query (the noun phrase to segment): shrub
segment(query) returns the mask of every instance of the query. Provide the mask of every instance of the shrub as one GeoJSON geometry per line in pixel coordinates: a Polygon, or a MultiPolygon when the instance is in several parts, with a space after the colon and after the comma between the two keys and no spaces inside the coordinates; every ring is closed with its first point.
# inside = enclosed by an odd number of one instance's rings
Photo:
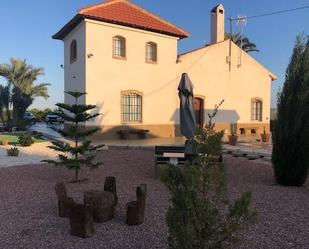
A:
{"type": "Polygon", "coordinates": [[[40,110],[35,108],[30,110],[31,112],[34,116],[37,121],[44,121],[46,116],[49,112],[52,112],[52,110],[48,108],[47,108],[43,110],[40,110]]]}
{"type": "Polygon", "coordinates": [[[274,125],[273,130],[273,146],[272,159],[274,172],[277,183],[289,186],[302,186],[306,181],[308,175],[309,165],[309,92],[309,38],[305,38],[302,35],[297,37],[296,42],[290,62],[286,72],[285,82],[282,90],[278,96],[278,111],[277,120],[274,125]]]}
{"type": "Polygon", "coordinates": [[[31,146],[34,142],[34,140],[30,134],[25,133],[23,134],[22,134],[18,136],[18,140],[20,145],[26,147],[31,146]]]}
{"type": "MultiPolygon", "coordinates": [[[[256,212],[250,209],[251,197],[251,193],[246,193],[234,202],[230,202],[227,196],[224,168],[224,166],[220,159],[222,148],[221,143],[223,132],[216,132],[211,120],[215,115],[209,113],[210,120],[206,127],[198,130],[195,136],[195,147],[199,153],[194,163],[188,163],[182,167],[171,165],[163,170],[162,175],[162,180],[171,192],[171,205],[168,209],[166,219],[169,230],[169,248],[174,249],[217,249],[229,248],[239,241],[239,235],[240,231],[246,228],[256,220],[256,212]]],[[[215,108],[214,114],[217,112],[220,105],[215,108]]]]}
{"type": "Polygon", "coordinates": [[[12,157],[18,157],[19,153],[19,149],[15,147],[13,147],[7,150],[7,156],[12,157]]]}

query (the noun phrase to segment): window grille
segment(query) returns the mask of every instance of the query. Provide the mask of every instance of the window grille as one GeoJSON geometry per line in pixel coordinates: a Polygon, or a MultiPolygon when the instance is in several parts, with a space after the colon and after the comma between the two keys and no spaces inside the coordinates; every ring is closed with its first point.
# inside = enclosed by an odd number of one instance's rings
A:
{"type": "Polygon", "coordinates": [[[262,101],[258,100],[254,100],[252,101],[251,112],[251,119],[254,121],[262,121],[262,101]]]}
{"type": "Polygon", "coordinates": [[[70,63],[73,63],[77,58],[77,44],[76,40],[73,40],[70,45],[70,63]]]}
{"type": "Polygon", "coordinates": [[[146,45],[146,61],[149,62],[157,62],[157,44],[152,42],[148,42],[146,45]]]}
{"type": "Polygon", "coordinates": [[[113,38],[113,53],[114,57],[118,57],[125,58],[126,56],[126,42],[124,37],[117,36],[113,38]]]}
{"type": "Polygon", "coordinates": [[[129,93],[123,93],[122,96],[122,123],[141,123],[142,121],[142,96],[138,94],[131,92],[127,92],[129,93]]]}

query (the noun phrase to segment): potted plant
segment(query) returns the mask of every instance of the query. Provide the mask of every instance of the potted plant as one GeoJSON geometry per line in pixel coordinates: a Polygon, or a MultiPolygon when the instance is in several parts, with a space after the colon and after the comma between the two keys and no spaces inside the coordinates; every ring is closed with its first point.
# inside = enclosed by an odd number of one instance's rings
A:
{"type": "Polygon", "coordinates": [[[2,138],[2,145],[5,146],[9,145],[9,143],[8,139],[4,138],[3,140],[2,138]]]}
{"type": "Polygon", "coordinates": [[[229,140],[229,144],[234,146],[236,145],[238,140],[237,131],[237,124],[231,124],[230,127],[231,134],[228,136],[229,140]]]}
{"type": "Polygon", "coordinates": [[[262,142],[267,143],[270,141],[270,133],[266,133],[266,130],[264,125],[263,133],[261,134],[261,138],[262,142]]]}

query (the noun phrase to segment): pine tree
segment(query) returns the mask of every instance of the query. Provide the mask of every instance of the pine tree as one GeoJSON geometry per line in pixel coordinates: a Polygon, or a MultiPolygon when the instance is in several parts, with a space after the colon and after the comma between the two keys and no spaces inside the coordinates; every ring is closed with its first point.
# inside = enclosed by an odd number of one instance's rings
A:
{"type": "Polygon", "coordinates": [[[227,196],[226,182],[223,163],[219,160],[222,150],[221,140],[224,133],[215,131],[212,121],[216,114],[220,105],[215,108],[214,113],[208,115],[209,121],[205,128],[199,129],[195,136],[195,148],[200,153],[194,163],[188,163],[184,166],[180,166],[168,165],[162,172],[162,180],[171,192],[171,205],[168,209],[166,219],[169,230],[169,249],[211,249],[228,248],[239,241],[238,235],[240,231],[246,228],[256,220],[256,212],[250,209],[251,197],[251,193],[245,193],[236,201],[230,202],[227,196]]]}
{"type": "Polygon", "coordinates": [[[296,40],[295,46],[293,52],[289,65],[286,71],[285,83],[281,92],[278,96],[278,115],[276,124],[275,124],[272,136],[273,140],[273,146],[272,159],[275,176],[278,183],[282,185],[293,186],[302,186],[306,181],[308,175],[309,165],[309,78],[309,39],[304,37],[303,35],[299,35],[296,40]]]}
{"type": "Polygon", "coordinates": [[[82,105],[78,104],[78,99],[86,94],[86,93],[68,91],[70,92],[65,92],[75,99],[75,104],[72,105],[61,103],[56,104],[62,111],[57,114],[65,120],[65,123],[69,125],[65,130],[58,129],[54,129],[64,137],[73,141],[72,145],[69,143],[65,143],[58,141],[51,142],[53,145],[48,147],[60,152],[58,160],[44,160],[44,162],[50,163],[56,166],[62,166],[75,171],[75,182],[79,182],[79,171],[82,166],[88,167],[91,169],[95,169],[104,163],[100,162],[94,162],[95,156],[95,152],[104,145],[93,146],[90,140],[85,140],[86,137],[91,135],[100,130],[100,128],[85,129],[85,127],[80,126],[87,121],[91,120],[100,115],[97,113],[88,113],[97,107],[94,105],[82,105]]]}

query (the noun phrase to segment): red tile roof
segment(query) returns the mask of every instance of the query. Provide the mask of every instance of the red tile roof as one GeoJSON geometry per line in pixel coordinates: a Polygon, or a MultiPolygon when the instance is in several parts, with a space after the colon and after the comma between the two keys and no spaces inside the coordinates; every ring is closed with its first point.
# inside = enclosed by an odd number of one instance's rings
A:
{"type": "Polygon", "coordinates": [[[127,0],[107,0],[105,2],[86,7],[81,9],[77,15],[65,26],[56,34],[52,38],[58,39],[62,39],[77,25],[86,18],[125,26],[146,30],[158,33],[166,34],[172,36],[182,38],[188,37],[189,34],[180,28],[166,21],[155,15],[132,3],[127,0]]]}

